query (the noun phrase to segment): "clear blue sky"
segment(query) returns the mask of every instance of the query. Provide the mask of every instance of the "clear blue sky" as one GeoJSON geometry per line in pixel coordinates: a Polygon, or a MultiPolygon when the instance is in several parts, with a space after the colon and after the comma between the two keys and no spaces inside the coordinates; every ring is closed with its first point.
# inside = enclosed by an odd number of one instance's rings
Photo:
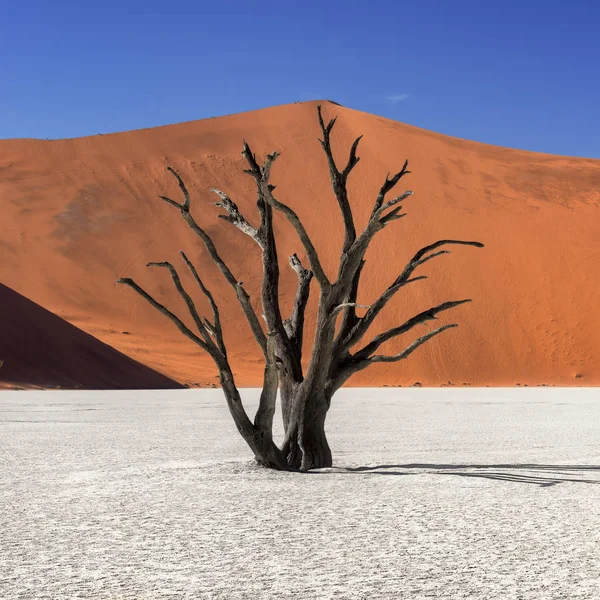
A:
{"type": "Polygon", "coordinates": [[[0,23],[0,137],[62,138],[142,128],[232,113],[301,100],[329,98],[348,106],[446,134],[504,146],[561,154],[600,158],[600,1],[512,0],[381,0],[178,1],[134,0],[75,1],[46,0],[13,2],[3,0],[0,23]]]}

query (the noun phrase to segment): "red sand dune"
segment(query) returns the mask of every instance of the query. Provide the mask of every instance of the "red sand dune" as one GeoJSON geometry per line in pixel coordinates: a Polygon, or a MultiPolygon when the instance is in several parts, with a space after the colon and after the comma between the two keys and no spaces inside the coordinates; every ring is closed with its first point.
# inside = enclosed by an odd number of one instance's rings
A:
{"type": "Polygon", "coordinates": [[[128,389],[141,388],[162,389],[180,387],[175,381],[135,361],[55,315],[0,283],[0,303],[3,315],[9,315],[0,321],[0,356],[4,361],[0,374],[0,387],[22,386],[27,387],[105,389],[128,389]]]}
{"type": "Polygon", "coordinates": [[[0,373],[0,387],[11,387],[17,385],[51,388],[117,389],[146,388],[160,389],[178,387],[174,381],[129,358],[0,283],[0,301],[3,317],[0,321],[0,359],[4,360],[0,373]]]}
{"type": "MultiPolygon", "coordinates": [[[[152,129],[60,141],[0,140],[0,198],[2,213],[0,281],[133,358],[184,383],[210,384],[216,380],[213,364],[169,323],[129,289],[115,284],[117,278],[129,275],[182,315],[185,311],[166,272],[146,269],[146,262],[168,260],[179,265],[178,250],[184,249],[207,279],[227,318],[225,331],[239,385],[259,385],[262,362],[231,291],[177,211],[156,198],[159,193],[177,197],[178,188],[164,167],[171,164],[184,176],[193,194],[193,213],[211,234],[229,265],[258,303],[259,250],[244,234],[216,217],[215,197],[207,191],[212,185],[228,192],[249,220],[256,222],[253,181],[241,172],[244,165],[240,150],[244,137],[259,156],[275,149],[282,151],[271,175],[280,199],[292,205],[304,221],[331,275],[336,268],[342,236],[342,222],[330,186],[325,157],[318,143],[317,103],[309,102],[152,129]]],[[[388,171],[396,171],[408,157],[412,174],[400,183],[416,192],[404,205],[409,215],[386,229],[368,252],[359,301],[367,305],[391,282],[417,248],[441,238],[475,239],[485,243],[486,249],[459,248],[420,267],[428,279],[405,288],[379,317],[378,329],[390,327],[422,309],[445,300],[470,298],[474,301],[440,316],[440,324],[451,320],[461,324],[428,343],[402,363],[379,365],[350,380],[353,385],[407,385],[418,381],[425,385],[600,384],[600,285],[600,161],[525,152],[452,138],[325,102],[324,116],[339,115],[332,139],[337,156],[343,161],[354,137],[364,134],[359,150],[361,161],[350,177],[351,200],[359,226],[365,224],[377,191],[388,171]]],[[[279,215],[276,221],[282,267],[283,306],[290,307],[295,289],[295,275],[287,265],[287,256],[302,249],[293,231],[279,215]]],[[[10,314],[2,303],[2,318],[18,322],[20,314],[10,314]]],[[[390,352],[413,339],[409,336],[389,346],[390,352]]],[[[312,317],[307,321],[308,332],[314,327],[315,284],[312,317]]],[[[183,281],[194,287],[182,268],[183,281]]]]}

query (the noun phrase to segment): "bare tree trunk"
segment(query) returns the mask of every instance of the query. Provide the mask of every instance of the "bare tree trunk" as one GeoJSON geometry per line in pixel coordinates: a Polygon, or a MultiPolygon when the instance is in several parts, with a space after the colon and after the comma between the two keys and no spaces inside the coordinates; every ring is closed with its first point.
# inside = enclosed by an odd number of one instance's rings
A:
{"type": "Polygon", "coordinates": [[[319,105],[318,116],[323,138],[320,142],[326,154],[333,190],[343,218],[345,233],[337,277],[332,282],[325,272],[317,251],[298,214],[274,196],[275,185],[270,183],[271,168],[279,153],[267,154],[262,167],[245,141],[242,154],[250,167],[243,171],[254,178],[257,188],[257,205],[261,223],[257,229],[241,213],[237,205],[225,192],[212,188],[221,200],[215,204],[227,212],[219,216],[253,239],[261,249],[263,275],[261,288],[262,312],[266,327],[265,331],[245,289],[225,263],[208,233],[200,227],[191,212],[191,197],[183,180],[173,168],[167,167],[176,179],[183,196],[182,203],[160,195],[163,201],[177,208],[186,223],[202,241],[208,253],[233,290],[265,359],[263,387],[257,412],[253,422],[244,409],[228,359],[218,306],[193,265],[182,251],[180,255],[212,309],[212,320],[200,314],[174,266],[168,262],[154,262],[147,265],[167,269],[179,294],[186,305],[195,327],[191,329],[183,321],[130,278],[121,278],[117,282],[129,286],[175,325],[177,329],[211,356],[217,366],[228,407],[237,428],[261,465],[275,469],[304,471],[332,466],[332,456],[325,432],[325,422],[333,394],[354,374],[378,362],[397,362],[405,359],[428,340],[457,325],[452,322],[427,332],[395,355],[375,354],[383,344],[426,322],[437,319],[438,314],[470,301],[469,299],[449,301],[427,309],[398,326],[378,334],[363,347],[355,350],[389,300],[405,285],[427,278],[423,275],[412,277],[416,269],[433,258],[450,253],[449,245],[484,247],[480,242],[446,239],[437,241],[419,250],[390,285],[370,307],[357,304],[360,279],[368,246],[378,232],[403,216],[401,203],[413,194],[409,190],[386,202],[386,196],[408,172],[406,160],[402,169],[382,184],[366,227],[358,235],[348,196],[347,178],[359,161],[357,150],[362,135],[353,142],[345,168],[337,168],[331,144],[331,134],[336,118],[325,123],[319,105]],[[299,278],[291,316],[284,320],[280,308],[278,255],[273,222],[274,209],[283,214],[295,230],[304,249],[310,269],[305,268],[295,253],[288,261],[299,278]],[[313,275],[320,288],[316,330],[308,368],[304,374],[302,359],[305,314],[313,275]],[[275,445],[271,434],[279,385],[285,437],[282,448],[275,445]],[[336,335],[336,321],[341,314],[343,318],[336,335]],[[363,316],[357,315],[356,308],[367,309],[363,316]]]}
{"type": "Polygon", "coordinates": [[[290,468],[298,468],[305,471],[310,469],[328,467],[332,466],[332,456],[325,432],[325,423],[326,417],[332,399],[326,395],[324,387],[320,386],[320,382],[305,380],[284,403],[282,393],[282,406],[288,404],[288,414],[284,420],[285,436],[282,451],[290,468]]]}

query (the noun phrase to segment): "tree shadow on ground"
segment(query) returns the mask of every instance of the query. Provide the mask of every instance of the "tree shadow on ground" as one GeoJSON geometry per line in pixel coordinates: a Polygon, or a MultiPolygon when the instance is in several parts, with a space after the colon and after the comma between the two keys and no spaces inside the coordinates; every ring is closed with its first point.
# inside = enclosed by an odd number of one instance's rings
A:
{"type": "Polygon", "coordinates": [[[562,483],[573,483],[600,484],[600,465],[570,465],[524,464],[446,464],[424,463],[411,463],[407,464],[387,464],[350,468],[334,467],[329,472],[352,474],[387,475],[398,476],[414,474],[422,474],[445,475],[470,478],[480,478],[537,485],[541,487],[549,487],[562,483]],[[590,474],[593,478],[584,479],[583,474],[590,474]],[[523,473],[517,471],[530,471],[523,473]]]}

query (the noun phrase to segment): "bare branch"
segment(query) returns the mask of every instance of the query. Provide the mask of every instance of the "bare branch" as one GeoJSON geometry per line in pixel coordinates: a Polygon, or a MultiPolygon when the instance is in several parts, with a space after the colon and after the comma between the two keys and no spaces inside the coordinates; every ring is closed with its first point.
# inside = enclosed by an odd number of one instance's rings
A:
{"type": "Polygon", "coordinates": [[[319,122],[324,135],[324,137],[329,137],[332,129],[335,124],[337,117],[330,120],[326,127],[324,123],[322,116],[321,106],[319,104],[317,107],[319,122]]]}
{"type": "Polygon", "coordinates": [[[265,201],[268,205],[283,213],[296,231],[305,249],[311,268],[321,287],[328,290],[331,284],[322,267],[316,250],[309,236],[300,219],[293,209],[276,199],[273,195],[274,186],[268,183],[268,177],[273,163],[279,155],[278,151],[268,155],[262,170],[258,166],[258,164],[247,143],[244,143],[244,149],[242,153],[248,161],[251,167],[247,172],[253,175],[256,179],[259,187],[260,199],[265,201]]]}
{"type": "Polygon", "coordinates": [[[436,252],[417,261],[415,265],[415,268],[434,258],[438,256],[447,254],[451,254],[451,250],[443,250],[436,252]]]}
{"type": "Polygon", "coordinates": [[[183,251],[180,251],[180,255],[185,263],[202,292],[207,298],[211,306],[213,317],[213,323],[211,323],[206,319],[202,320],[204,325],[211,335],[216,341],[219,348],[224,356],[227,356],[219,310],[212,294],[200,278],[195,267],[183,251]]]}
{"type": "Polygon", "coordinates": [[[249,174],[256,178],[261,176],[261,170],[257,162],[255,157],[246,141],[244,139],[243,144],[243,149],[242,154],[246,159],[249,164],[250,168],[248,170],[244,170],[244,172],[249,174]]]}
{"type": "Polygon", "coordinates": [[[262,178],[265,182],[269,181],[271,168],[276,159],[281,155],[278,151],[274,151],[267,155],[264,162],[261,170],[262,178]]]}
{"type": "Polygon", "coordinates": [[[288,206],[276,199],[272,194],[271,189],[266,197],[267,202],[277,210],[283,213],[296,231],[305,249],[311,268],[322,289],[329,289],[331,283],[327,277],[321,265],[319,257],[315,248],[307,232],[295,211],[288,206]]]}
{"type": "Polygon", "coordinates": [[[180,186],[184,191],[185,202],[181,204],[176,203],[165,197],[161,196],[159,197],[165,201],[178,207],[182,216],[188,225],[202,240],[211,258],[215,263],[227,281],[234,290],[255,338],[262,350],[265,357],[267,352],[266,341],[266,337],[259,320],[250,302],[249,296],[243,287],[242,283],[237,280],[219,254],[210,236],[197,223],[191,214],[189,196],[181,178],[176,174],[174,170],[169,167],[167,168],[177,176],[177,180],[182,182],[180,186]]]}
{"type": "Polygon", "coordinates": [[[157,310],[170,319],[183,334],[210,354],[212,355],[206,343],[195,334],[173,313],[163,305],[158,302],[132,279],[130,278],[120,278],[117,283],[129,286],[148,302],[157,310]]]}
{"type": "Polygon", "coordinates": [[[356,154],[359,143],[364,135],[359,135],[355,140],[351,148],[349,158],[346,166],[341,173],[342,177],[346,179],[351,171],[354,167],[360,161],[360,157],[357,157],[356,154]]]}
{"type": "Polygon", "coordinates": [[[375,234],[382,229],[388,223],[403,217],[406,214],[398,214],[403,206],[398,206],[388,214],[384,215],[385,211],[397,205],[414,194],[411,190],[407,191],[382,205],[379,209],[373,212],[370,218],[369,223],[356,242],[355,246],[364,254],[365,251],[375,234]]]}
{"type": "Polygon", "coordinates": [[[297,274],[299,278],[304,279],[308,278],[312,278],[312,272],[309,270],[304,268],[300,260],[296,254],[294,254],[289,257],[289,263],[291,267],[297,274]]]}
{"type": "MultiPolygon", "coordinates": [[[[273,351],[269,348],[267,364],[265,371],[265,383],[255,423],[251,422],[244,408],[229,364],[226,357],[218,351],[211,341],[210,348],[197,336],[175,315],[146,292],[130,278],[121,278],[116,283],[125,284],[132,288],[155,308],[170,319],[183,334],[209,353],[213,359],[219,371],[219,376],[229,410],[238,430],[255,454],[256,459],[262,464],[279,469],[287,469],[284,457],[272,441],[272,423],[277,391],[277,372],[273,357],[273,351]]],[[[151,266],[168,266],[164,263],[155,263],[151,266]]]]}
{"type": "MultiPolygon", "coordinates": [[[[188,190],[179,174],[172,167],[168,166],[167,170],[173,174],[176,179],[184,197],[184,201],[181,206],[183,210],[190,211],[190,196],[188,190]]],[[[172,201],[171,201],[172,204],[178,205],[172,201]]]]}
{"type": "Polygon", "coordinates": [[[380,219],[381,224],[385,226],[390,222],[400,219],[408,215],[405,213],[400,213],[402,206],[399,206],[393,210],[385,216],[380,219]]]}
{"type": "Polygon", "coordinates": [[[313,275],[311,271],[303,267],[296,254],[293,254],[289,259],[290,266],[298,274],[298,285],[291,316],[284,323],[288,337],[296,351],[299,359],[301,358],[305,312],[310,292],[310,285],[313,275]]]}
{"type": "Polygon", "coordinates": [[[440,240],[419,250],[409,262],[397,280],[408,278],[417,267],[431,259],[442,254],[449,254],[451,251],[446,251],[438,252],[427,257],[426,254],[444,245],[463,245],[472,246],[480,248],[484,247],[483,243],[473,241],[451,240],[440,240]]]}
{"type": "Polygon", "coordinates": [[[263,244],[259,238],[257,229],[250,224],[241,213],[238,207],[227,194],[215,188],[211,188],[210,191],[216,194],[221,198],[221,202],[216,202],[215,206],[224,208],[228,213],[227,215],[219,215],[220,218],[234,225],[244,233],[250,237],[262,248],[263,244]]]}
{"type": "Polygon", "coordinates": [[[347,300],[350,305],[346,308],[337,337],[335,341],[335,348],[338,349],[345,338],[356,324],[358,321],[356,314],[355,307],[351,305],[356,303],[358,295],[358,290],[361,274],[365,264],[365,260],[362,260],[359,265],[354,276],[347,299],[347,300]]]}
{"type": "Polygon", "coordinates": [[[184,301],[193,320],[198,330],[206,340],[208,336],[207,344],[210,340],[210,337],[207,331],[191,297],[189,295],[184,288],[177,272],[174,266],[168,262],[149,262],[146,266],[151,267],[168,268],[177,291],[184,301]]]}
{"type": "Polygon", "coordinates": [[[420,276],[415,278],[399,281],[398,279],[391,285],[384,292],[370,307],[366,314],[361,318],[348,335],[345,341],[344,346],[348,348],[358,342],[363,336],[369,328],[379,313],[395,293],[404,286],[420,280],[426,279],[426,276],[420,276]]]}
{"type": "Polygon", "coordinates": [[[458,326],[457,324],[449,324],[432,331],[419,338],[399,354],[392,356],[388,356],[376,355],[371,357],[358,353],[353,356],[348,354],[338,365],[334,372],[330,374],[330,383],[332,391],[338,390],[352,375],[368,367],[377,362],[395,362],[406,358],[420,346],[433,337],[446,330],[458,326]]]}
{"type": "Polygon", "coordinates": [[[414,193],[410,190],[407,190],[402,194],[387,202],[375,213],[381,215],[384,211],[401,202],[414,193]]]}
{"type": "Polygon", "coordinates": [[[242,154],[247,161],[250,168],[243,171],[246,173],[254,177],[258,182],[263,181],[268,182],[272,165],[280,155],[279,151],[274,151],[267,155],[261,169],[256,159],[256,155],[252,151],[245,139],[244,139],[242,154]]]}
{"type": "Polygon", "coordinates": [[[327,157],[333,191],[339,206],[344,221],[345,233],[343,252],[348,250],[356,238],[356,231],[351,208],[349,203],[347,191],[347,178],[352,170],[360,160],[356,155],[357,149],[362,136],[359,136],[354,142],[351,148],[348,162],[345,168],[340,172],[334,159],[331,145],[330,134],[336,119],[332,119],[327,125],[324,124],[320,104],[317,108],[319,121],[323,136],[319,141],[327,157]]]}
{"type": "Polygon", "coordinates": [[[369,305],[365,305],[359,304],[352,302],[348,302],[338,305],[331,310],[330,316],[333,317],[343,310],[350,307],[354,308],[358,308],[369,309],[370,307],[369,305]]]}
{"type": "MultiPolygon", "coordinates": [[[[336,285],[339,285],[341,289],[348,290],[353,296],[348,298],[349,302],[355,302],[365,256],[367,250],[376,233],[392,222],[403,218],[407,214],[400,212],[402,208],[401,202],[414,193],[409,190],[384,204],[386,194],[395,186],[402,177],[409,173],[407,169],[408,161],[406,160],[401,170],[390,179],[388,174],[380,190],[367,226],[360,235],[342,254],[336,285]],[[392,208],[388,215],[384,212],[392,208]]],[[[354,309],[350,307],[346,312],[339,332],[335,342],[336,355],[340,356],[339,352],[343,355],[354,342],[349,344],[344,341],[359,325],[363,319],[357,319],[354,309]]]]}
{"type": "Polygon", "coordinates": [[[448,329],[457,327],[459,324],[447,324],[422,336],[416,340],[404,350],[398,354],[393,356],[375,355],[366,360],[368,363],[385,362],[396,362],[405,359],[419,347],[430,339],[448,329]]]}
{"type": "Polygon", "coordinates": [[[204,325],[211,335],[212,337],[216,339],[217,331],[213,323],[211,323],[205,316],[202,320],[202,321],[204,325]]]}
{"type": "Polygon", "coordinates": [[[355,354],[354,357],[359,358],[366,358],[373,354],[382,344],[391,339],[409,331],[418,325],[437,318],[439,313],[468,302],[472,302],[470,298],[465,300],[445,302],[439,305],[426,310],[411,318],[401,325],[386,331],[378,335],[366,346],[355,354]]]}
{"type": "Polygon", "coordinates": [[[376,233],[383,229],[390,222],[399,219],[407,215],[404,213],[400,213],[402,206],[398,204],[414,193],[408,190],[401,195],[388,202],[377,210],[373,212],[367,225],[361,234],[354,242],[346,253],[343,253],[337,282],[347,286],[355,278],[360,278],[360,265],[364,258],[366,252],[376,233]],[[388,214],[384,216],[384,212],[390,208],[394,209],[388,214]]]}
{"type": "Polygon", "coordinates": [[[183,204],[181,204],[175,201],[168,197],[164,196],[159,196],[159,198],[171,205],[174,206],[180,210],[185,210],[183,204]]]}
{"type": "Polygon", "coordinates": [[[406,160],[401,170],[398,172],[390,179],[388,173],[382,186],[381,187],[377,197],[372,211],[372,215],[380,209],[385,199],[386,194],[394,188],[401,178],[411,173],[411,172],[407,170],[408,160],[406,160]]]}
{"type": "Polygon", "coordinates": [[[348,348],[360,341],[370,327],[377,316],[389,301],[401,288],[410,283],[427,278],[425,276],[421,276],[410,278],[416,268],[434,257],[450,253],[448,250],[439,251],[427,256],[427,253],[443,245],[467,245],[477,247],[483,247],[483,243],[457,240],[441,240],[419,250],[407,264],[401,273],[394,281],[372,305],[365,315],[357,323],[346,337],[343,343],[344,348],[348,348]]]}

